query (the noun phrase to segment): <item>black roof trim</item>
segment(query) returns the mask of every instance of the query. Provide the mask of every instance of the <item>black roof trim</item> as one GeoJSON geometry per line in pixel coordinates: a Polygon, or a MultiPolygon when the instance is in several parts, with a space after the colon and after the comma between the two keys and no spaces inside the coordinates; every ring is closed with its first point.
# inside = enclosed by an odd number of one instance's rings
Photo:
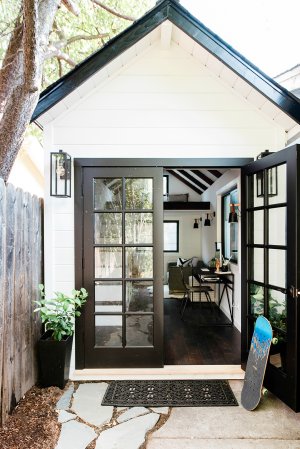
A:
{"type": "Polygon", "coordinates": [[[163,0],[152,9],[117,36],[111,39],[106,45],[79,64],[73,69],[42,92],[38,103],[32,117],[31,121],[35,120],[61,100],[99,70],[133,45],[167,19],[179,28],[221,61],[293,119],[300,124],[300,100],[264,73],[225,42],[218,36],[212,32],[193,16],[175,0],[163,0]]]}

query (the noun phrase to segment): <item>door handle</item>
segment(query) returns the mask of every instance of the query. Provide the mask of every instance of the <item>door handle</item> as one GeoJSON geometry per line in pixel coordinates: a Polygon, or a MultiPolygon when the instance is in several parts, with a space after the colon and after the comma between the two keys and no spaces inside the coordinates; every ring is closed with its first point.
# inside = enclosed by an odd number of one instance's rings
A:
{"type": "Polygon", "coordinates": [[[290,295],[295,298],[299,297],[300,295],[300,290],[298,290],[295,286],[291,285],[293,286],[290,286],[289,291],[290,295]]]}

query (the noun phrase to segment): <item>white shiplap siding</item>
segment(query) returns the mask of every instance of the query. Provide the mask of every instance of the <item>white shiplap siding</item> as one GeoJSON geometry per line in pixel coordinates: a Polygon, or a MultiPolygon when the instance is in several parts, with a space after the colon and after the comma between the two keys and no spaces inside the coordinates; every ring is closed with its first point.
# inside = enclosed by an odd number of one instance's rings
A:
{"type": "MultiPolygon", "coordinates": [[[[149,36],[149,42],[144,40],[93,77],[76,91],[62,101],[58,110],[60,115],[53,116],[53,111],[49,112],[52,121],[45,125],[46,132],[45,147],[49,152],[60,148],[66,151],[73,157],[215,157],[254,157],[266,148],[274,151],[284,147],[286,139],[285,130],[257,108],[265,104],[260,95],[254,98],[259,104],[247,101],[246,97],[252,95],[253,90],[231,73],[232,86],[225,82],[230,73],[221,65],[216,75],[208,66],[218,66],[211,58],[207,68],[203,64],[204,60],[208,63],[208,56],[188,41],[180,46],[172,41],[168,49],[162,49],[158,33],[149,36]],[[141,46],[147,44],[147,48],[141,54],[141,46]]],[[[46,259],[46,283],[48,291],[59,290],[70,291],[74,285],[74,188],[72,199],[53,199],[46,195],[45,201],[47,216],[45,221],[46,259]]],[[[49,175],[48,162],[46,169],[49,175]]]]}

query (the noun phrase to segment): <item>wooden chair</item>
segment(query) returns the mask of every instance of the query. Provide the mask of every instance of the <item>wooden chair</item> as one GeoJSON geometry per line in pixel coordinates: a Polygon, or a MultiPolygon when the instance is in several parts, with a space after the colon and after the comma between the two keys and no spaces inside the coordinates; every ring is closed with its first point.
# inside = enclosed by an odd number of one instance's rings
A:
{"type": "MultiPolygon", "coordinates": [[[[201,302],[201,294],[204,293],[208,303],[209,303],[213,306],[210,294],[214,290],[208,285],[202,285],[201,275],[197,276],[197,280],[199,283],[199,285],[190,285],[186,281],[184,277],[184,275],[182,267],[180,267],[181,269],[181,277],[184,288],[184,292],[183,301],[181,308],[181,317],[183,318],[184,313],[188,302],[193,302],[193,294],[194,294],[198,293],[200,298],[200,304],[201,302]]],[[[193,272],[192,274],[192,280],[193,278],[193,272]]]]}

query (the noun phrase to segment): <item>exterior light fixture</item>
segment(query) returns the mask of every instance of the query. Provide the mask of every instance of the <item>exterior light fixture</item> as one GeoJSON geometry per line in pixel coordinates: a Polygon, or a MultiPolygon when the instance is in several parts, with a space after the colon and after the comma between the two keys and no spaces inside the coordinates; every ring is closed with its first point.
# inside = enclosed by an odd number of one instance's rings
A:
{"type": "MultiPolygon", "coordinates": [[[[278,193],[278,182],[277,165],[267,170],[266,176],[267,174],[268,192],[268,197],[276,196],[278,193]]],[[[256,173],[256,197],[263,197],[265,193],[265,176],[264,171],[259,171],[261,172],[256,173]]],[[[264,151],[257,156],[257,160],[261,159],[273,153],[268,150],[264,151]]]]}
{"type": "Polygon", "coordinates": [[[231,203],[230,206],[230,211],[228,219],[228,221],[230,224],[234,223],[238,223],[238,215],[236,211],[236,209],[239,205],[240,204],[235,204],[231,203]]]}
{"type": "Polygon", "coordinates": [[[50,155],[50,195],[56,197],[64,198],[71,197],[71,156],[61,150],[58,152],[52,152],[50,155]]]}

